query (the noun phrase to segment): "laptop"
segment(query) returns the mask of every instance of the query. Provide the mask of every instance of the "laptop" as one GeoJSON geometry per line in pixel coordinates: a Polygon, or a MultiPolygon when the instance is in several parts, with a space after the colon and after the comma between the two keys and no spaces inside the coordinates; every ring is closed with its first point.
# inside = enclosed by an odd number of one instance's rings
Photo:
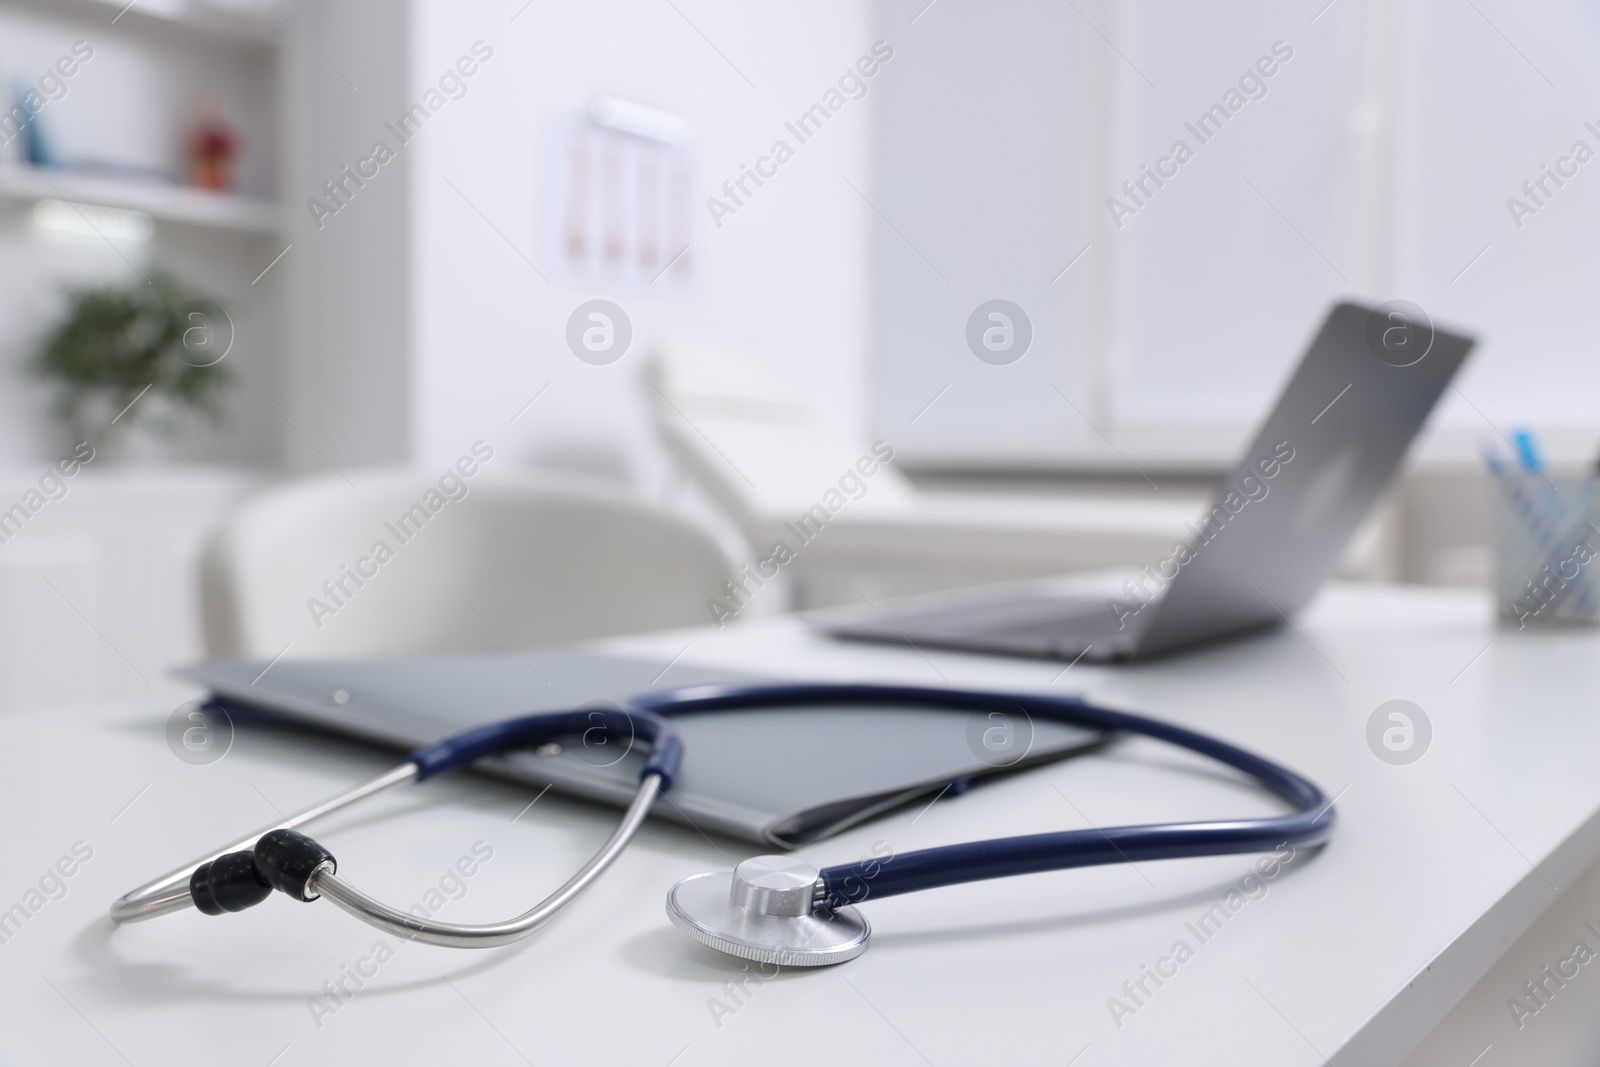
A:
{"type": "Polygon", "coordinates": [[[1472,348],[1475,339],[1439,329],[1416,306],[1397,301],[1376,309],[1344,302],[1332,307],[1262,428],[1216,491],[1206,512],[1188,526],[1190,536],[1102,597],[1065,593],[1059,580],[1019,583],[815,613],[812,621],[839,637],[983,652],[1108,662],[1133,660],[1281,623],[1305,604],[1337,566],[1353,533],[1391,482],[1410,444],[1472,348]]]}

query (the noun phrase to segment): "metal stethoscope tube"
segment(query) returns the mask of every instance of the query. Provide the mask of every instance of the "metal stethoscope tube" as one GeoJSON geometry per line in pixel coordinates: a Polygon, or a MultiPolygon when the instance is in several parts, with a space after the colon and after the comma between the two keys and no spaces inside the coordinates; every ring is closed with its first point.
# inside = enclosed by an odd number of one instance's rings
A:
{"type": "Polygon", "coordinates": [[[415,781],[419,772],[418,765],[409,761],[379,776],[248,835],[223,848],[181,867],[126,894],[113,903],[110,909],[110,917],[119,924],[138,922],[177,912],[194,906],[189,880],[196,869],[229,853],[252,849],[259,839],[274,830],[299,828],[393,787],[415,781]]]}
{"type": "Polygon", "coordinates": [[[111,905],[110,917],[119,924],[142,921],[196,906],[209,915],[241,910],[265,899],[274,887],[304,902],[324,896],[359,920],[403,938],[449,947],[484,948],[508,944],[528,936],[570,904],[618,858],[644,822],[655,799],[669,787],[681,760],[682,742],[665,720],[649,712],[614,709],[580,709],[532,715],[477,728],[422,749],[392,770],[279,821],[126,894],[111,905]],[[595,729],[643,739],[651,746],[636,792],[615,831],[583,867],[552,894],[525,913],[502,922],[474,925],[437,922],[395,909],[371,897],[337,875],[334,857],[298,829],[398,785],[421,781],[493,754],[595,729]]]}
{"type": "Polygon", "coordinates": [[[598,878],[624,850],[642,824],[660,790],[661,777],[651,773],[640,784],[634,798],[613,834],[580,871],[542,902],[520,916],[498,923],[470,925],[437,922],[395,909],[372,898],[327,870],[312,875],[310,887],[362,922],[410,940],[452,948],[490,948],[522,940],[547,922],[598,878]]]}

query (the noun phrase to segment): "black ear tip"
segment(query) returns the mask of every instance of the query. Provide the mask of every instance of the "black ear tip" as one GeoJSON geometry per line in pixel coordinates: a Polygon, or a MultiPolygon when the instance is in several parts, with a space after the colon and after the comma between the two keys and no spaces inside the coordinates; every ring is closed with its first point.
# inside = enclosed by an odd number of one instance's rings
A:
{"type": "Polygon", "coordinates": [[[307,882],[315,871],[325,863],[336,869],[336,862],[331,853],[309,837],[287,829],[279,829],[262,836],[254,848],[254,864],[261,876],[273,887],[297,900],[308,901],[316,899],[316,894],[306,895],[307,882]]]}
{"type": "Polygon", "coordinates": [[[251,851],[226,854],[196,868],[190,879],[190,895],[198,910],[207,916],[241,911],[266,899],[273,888],[259,875],[251,851]]]}
{"type": "Polygon", "coordinates": [[[190,895],[197,909],[208,916],[240,911],[264,901],[274,887],[299,901],[315,900],[315,895],[306,895],[307,884],[312,874],[321,866],[337,867],[332,854],[310,838],[291,830],[279,829],[262,836],[253,850],[230,853],[197,867],[190,877],[190,895]]]}

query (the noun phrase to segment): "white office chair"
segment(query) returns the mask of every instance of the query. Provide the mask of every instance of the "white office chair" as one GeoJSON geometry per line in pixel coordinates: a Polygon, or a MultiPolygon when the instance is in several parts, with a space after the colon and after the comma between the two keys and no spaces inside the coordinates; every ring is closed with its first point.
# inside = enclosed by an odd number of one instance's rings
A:
{"type": "Polygon", "coordinates": [[[348,471],[355,488],[337,474],[284,483],[255,495],[234,512],[210,542],[203,559],[201,586],[206,645],[209,654],[303,659],[439,653],[483,647],[530,646],[712,621],[706,604],[732,572],[733,566],[712,538],[697,528],[579,477],[499,473],[442,481],[437,473],[387,469],[348,471]]]}

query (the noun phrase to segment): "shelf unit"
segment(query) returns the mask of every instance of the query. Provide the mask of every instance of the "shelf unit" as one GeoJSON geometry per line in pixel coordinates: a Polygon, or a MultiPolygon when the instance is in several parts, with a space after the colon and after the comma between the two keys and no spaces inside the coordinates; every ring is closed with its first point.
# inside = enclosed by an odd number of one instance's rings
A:
{"type": "Polygon", "coordinates": [[[33,201],[50,199],[143,211],[159,222],[179,223],[225,230],[271,234],[280,231],[282,218],[278,205],[268,201],[174,185],[117,180],[53,170],[19,166],[0,167],[0,198],[15,201],[33,201]]]}
{"type": "MultiPolygon", "coordinates": [[[[285,44],[301,9],[287,0],[7,0],[0,0],[0,73],[7,87],[34,84],[79,39],[93,44],[94,52],[44,113],[46,142],[63,166],[37,167],[24,162],[26,144],[13,137],[0,150],[0,422],[0,463],[29,465],[54,453],[61,435],[27,369],[28,355],[65,314],[64,295],[80,287],[119,284],[158,268],[224,306],[240,333],[228,359],[247,380],[276,398],[283,378],[286,270],[265,271],[283,257],[288,217],[279,196],[285,44]],[[201,100],[216,104],[245,145],[237,171],[243,192],[216,192],[187,185],[185,140],[201,100]],[[139,212],[155,224],[147,240],[135,240],[139,228],[104,228],[99,238],[58,236],[34,224],[55,221],[32,210],[43,201],[65,201],[79,207],[97,228],[94,208],[139,212]]],[[[171,447],[166,461],[180,466],[199,461],[267,468],[277,464],[285,431],[280,414],[253,390],[234,388],[226,426],[199,424],[171,447]]]]}
{"type": "Polygon", "coordinates": [[[215,40],[250,46],[271,46],[276,43],[285,24],[268,3],[220,3],[215,0],[136,0],[131,4],[124,0],[5,0],[6,4],[28,6],[60,13],[85,15],[109,25],[140,26],[158,30],[164,29],[195,33],[215,40]]]}

